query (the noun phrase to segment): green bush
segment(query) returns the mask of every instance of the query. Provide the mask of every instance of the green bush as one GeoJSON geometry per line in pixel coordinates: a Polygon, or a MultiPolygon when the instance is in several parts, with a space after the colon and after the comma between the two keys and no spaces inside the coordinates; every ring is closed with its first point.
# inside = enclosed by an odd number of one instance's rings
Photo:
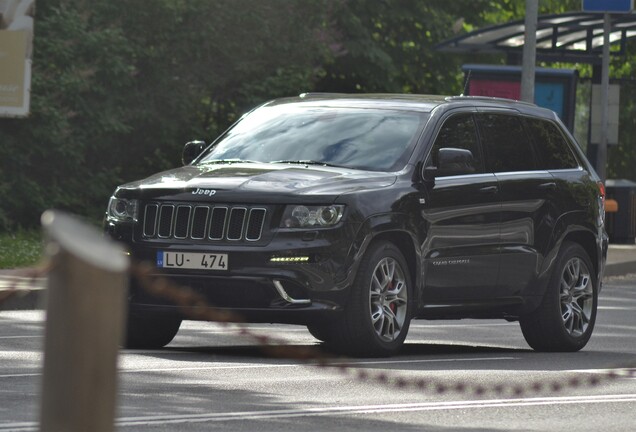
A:
{"type": "Polygon", "coordinates": [[[17,268],[33,266],[41,260],[42,252],[42,243],[40,231],[28,231],[20,230],[13,234],[0,234],[0,268],[17,268]]]}

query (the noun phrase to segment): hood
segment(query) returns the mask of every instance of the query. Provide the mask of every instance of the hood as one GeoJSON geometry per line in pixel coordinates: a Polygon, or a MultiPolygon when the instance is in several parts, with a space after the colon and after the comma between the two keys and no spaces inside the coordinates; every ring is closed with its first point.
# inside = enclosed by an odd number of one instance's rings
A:
{"type": "Polygon", "coordinates": [[[204,199],[214,194],[217,198],[224,197],[232,201],[246,199],[249,195],[251,200],[264,201],[271,201],[274,196],[283,195],[287,196],[326,195],[337,196],[348,192],[385,188],[396,182],[396,176],[392,174],[341,168],[296,164],[227,163],[210,165],[187,166],[153,175],[143,180],[122,185],[117,189],[117,195],[123,197],[127,196],[147,199],[171,197],[180,200],[185,199],[189,200],[204,199]]]}

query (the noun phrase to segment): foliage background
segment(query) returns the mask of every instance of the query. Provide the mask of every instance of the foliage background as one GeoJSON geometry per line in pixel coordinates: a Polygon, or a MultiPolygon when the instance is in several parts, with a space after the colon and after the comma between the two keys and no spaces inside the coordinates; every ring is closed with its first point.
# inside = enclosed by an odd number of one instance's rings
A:
{"type": "MultiPolygon", "coordinates": [[[[63,0],[37,0],[34,47],[31,115],[26,119],[0,119],[0,232],[38,225],[39,215],[47,208],[65,209],[98,221],[115,186],[179,164],[182,144],[192,139],[212,140],[244,112],[269,99],[312,91],[335,92],[403,92],[429,94],[460,94],[462,87],[462,62],[505,63],[504,57],[470,57],[438,53],[432,47],[447,38],[490,24],[524,18],[524,0],[63,0]]],[[[635,177],[636,150],[628,138],[634,135],[634,116],[627,115],[621,135],[626,139],[610,153],[610,176],[635,177]]],[[[580,0],[540,0],[540,14],[580,10],[580,0]]],[[[613,76],[632,77],[632,57],[615,60],[613,76]]]]}

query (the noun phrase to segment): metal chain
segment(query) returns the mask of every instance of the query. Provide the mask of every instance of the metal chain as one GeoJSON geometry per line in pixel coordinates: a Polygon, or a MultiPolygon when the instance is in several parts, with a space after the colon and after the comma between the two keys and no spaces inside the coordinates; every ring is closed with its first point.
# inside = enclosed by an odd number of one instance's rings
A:
{"type": "Polygon", "coordinates": [[[231,325],[236,326],[239,334],[256,342],[265,353],[273,357],[299,360],[309,365],[337,370],[340,374],[356,378],[361,381],[378,383],[385,386],[389,385],[399,389],[410,389],[429,392],[439,395],[451,393],[471,394],[478,397],[490,395],[501,397],[519,397],[531,394],[558,393],[570,388],[593,387],[621,378],[636,378],[636,364],[612,368],[607,371],[584,378],[574,377],[563,380],[534,381],[524,386],[517,384],[497,384],[489,386],[464,382],[452,383],[447,380],[433,379],[407,379],[397,374],[371,371],[357,368],[345,358],[338,358],[330,355],[317,347],[300,347],[292,346],[290,341],[280,337],[273,337],[254,332],[245,327],[240,315],[216,308],[206,302],[203,296],[186,287],[179,286],[165,277],[155,275],[156,268],[148,263],[133,264],[132,274],[149,294],[160,296],[171,301],[180,308],[184,315],[193,319],[216,322],[225,329],[231,325]],[[193,311],[192,306],[198,308],[193,311]]]}
{"type": "MultiPolygon", "coordinates": [[[[525,385],[517,384],[496,384],[489,386],[467,382],[452,382],[448,380],[423,378],[415,380],[391,373],[371,371],[358,368],[346,358],[332,356],[318,347],[299,347],[291,345],[291,341],[281,337],[273,337],[249,330],[240,315],[210,305],[203,296],[189,288],[178,285],[164,276],[156,276],[156,268],[148,263],[134,263],[131,268],[131,274],[148,293],[169,300],[179,308],[184,316],[193,320],[213,322],[223,328],[236,330],[239,335],[256,342],[263,352],[270,357],[299,360],[309,366],[335,370],[341,375],[355,378],[360,381],[388,385],[401,390],[408,389],[441,395],[450,393],[463,394],[470,394],[477,397],[492,395],[499,397],[518,397],[548,393],[558,393],[570,389],[598,386],[622,378],[636,378],[636,364],[624,365],[587,377],[574,376],[566,379],[541,381],[537,380],[525,385]]],[[[26,270],[0,278],[0,304],[17,294],[30,292],[41,288],[35,288],[52,269],[52,263],[46,262],[35,268],[26,270]]]]}
{"type": "Polygon", "coordinates": [[[11,298],[18,295],[25,295],[31,292],[45,289],[44,284],[44,279],[50,272],[53,266],[49,260],[41,263],[36,267],[15,271],[9,274],[0,275],[0,305],[11,298]]]}

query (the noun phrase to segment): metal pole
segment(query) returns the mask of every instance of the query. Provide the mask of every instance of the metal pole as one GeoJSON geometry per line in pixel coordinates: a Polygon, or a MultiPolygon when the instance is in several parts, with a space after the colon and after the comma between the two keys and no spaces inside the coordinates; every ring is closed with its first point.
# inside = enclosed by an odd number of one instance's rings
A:
{"type": "Polygon", "coordinates": [[[534,102],[535,75],[536,63],[536,35],[538,15],[538,0],[526,0],[525,31],[522,64],[521,89],[521,100],[532,103],[534,102]]]}
{"type": "Polygon", "coordinates": [[[609,114],[609,77],[610,47],[611,17],[609,13],[604,13],[603,41],[604,39],[603,48],[601,87],[601,139],[597,151],[597,173],[602,181],[605,182],[606,178],[607,152],[607,147],[609,123],[608,112],[609,114]]]}

